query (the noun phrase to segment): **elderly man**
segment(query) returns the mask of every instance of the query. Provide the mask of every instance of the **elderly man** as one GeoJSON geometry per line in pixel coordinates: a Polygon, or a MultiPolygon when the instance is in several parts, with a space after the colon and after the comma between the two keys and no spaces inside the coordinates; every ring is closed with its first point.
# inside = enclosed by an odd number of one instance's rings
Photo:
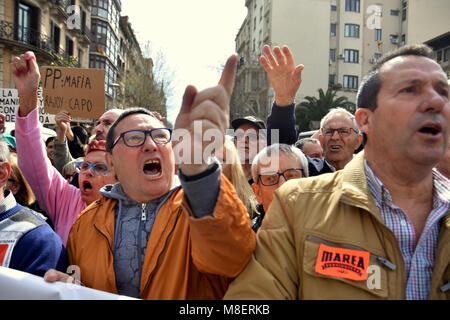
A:
{"type": "Polygon", "coordinates": [[[362,136],[359,132],[358,126],[353,115],[343,108],[334,108],[329,111],[322,119],[320,124],[319,137],[323,150],[325,162],[325,165],[329,167],[331,171],[339,170],[344,168],[346,164],[352,160],[354,152],[358,149],[362,141],[362,136]]]}
{"type": "Polygon", "coordinates": [[[450,117],[449,86],[443,69],[432,59],[432,50],[422,44],[401,47],[383,57],[363,81],[358,93],[356,119],[359,128],[367,137],[365,148],[341,170],[331,174],[288,182],[275,192],[274,200],[258,233],[255,254],[246,269],[232,283],[225,298],[233,299],[421,299],[450,299],[450,286],[448,272],[450,265],[449,180],[432,168],[443,158],[447,145],[450,117]]]}
{"type": "MultiPolygon", "coordinates": [[[[67,245],[70,263],[80,266],[81,280],[88,287],[145,299],[218,299],[223,297],[230,281],[240,273],[250,258],[255,246],[255,238],[244,206],[237,196],[230,182],[221,175],[220,166],[216,160],[209,162],[204,158],[198,162],[185,158],[178,158],[180,187],[174,176],[175,160],[171,142],[171,130],[164,127],[163,123],[145,109],[128,109],[116,120],[107,135],[108,163],[115,170],[119,183],[104,188],[101,193],[103,197],[85,210],[78,218],[71,231],[67,245]]],[[[174,134],[179,137],[181,131],[182,141],[175,146],[183,149],[185,155],[189,149],[206,151],[203,139],[195,131],[197,122],[206,132],[209,128],[217,133],[216,139],[223,139],[228,124],[229,102],[233,86],[237,58],[234,54],[227,62],[219,85],[199,92],[193,86],[188,86],[183,97],[183,104],[175,124],[174,134]]],[[[66,275],[49,271],[45,278],[50,281],[65,279],[66,275]]]]}
{"type": "Polygon", "coordinates": [[[40,132],[37,103],[38,99],[37,92],[40,76],[39,69],[32,51],[15,58],[11,65],[14,81],[20,97],[20,105],[16,113],[16,130],[17,150],[19,166],[37,199],[43,208],[48,214],[54,224],[56,233],[60,236],[65,245],[70,229],[78,214],[92,202],[100,197],[99,191],[102,186],[116,182],[114,172],[106,166],[106,154],[105,143],[96,140],[89,145],[83,162],[79,166],[79,188],[70,185],[52,165],[46,155],[40,132]]]}
{"type": "Polygon", "coordinates": [[[314,138],[305,138],[298,140],[295,144],[296,147],[300,149],[303,153],[311,158],[315,158],[322,159],[323,157],[323,149],[319,140],[314,138]]]}
{"type": "Polygon", "coordinates": [[[284,184],[288,180],[308,177],[308,163],[304,154],[297,148],[293,146],[285,144],[274,144],[261,150],[254,159],[252,165],[252,176],[255,182],[252,184],[252,188],[259,204],[263,206],[258,210],[260,213],[258,220],[257,227],[254,227],[255,232],[261,224],[264,214],[268,210],[273,198],[274,191],[284,184]]]}
{"type": "Polygon", "coordinates": [[[24,207],[17,203],[11,191],[4,189],[11,174],[10,155],[8,147],[4,141],[0,140],[0,266],[6,267],[30,273],[41,276],[50,268],[54,268],[64,271],[67,266],[67,259],[65,250],[61,240],[45,221],[40,218],[38,214],[30,209],[24,207]]]}

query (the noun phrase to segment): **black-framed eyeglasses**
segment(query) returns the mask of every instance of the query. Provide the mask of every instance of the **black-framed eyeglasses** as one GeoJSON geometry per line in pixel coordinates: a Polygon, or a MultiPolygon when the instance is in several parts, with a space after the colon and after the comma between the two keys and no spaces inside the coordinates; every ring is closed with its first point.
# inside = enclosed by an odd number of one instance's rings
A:
{"type": "Polygon", "coordinates": [[[283,176],[286,181],[288,180],[300,178],[304,177],[304,170],[301,168],[292,168],[286,170],[282,172],[270,172],[262,173],[258,175],[258,181],[261,181],[262,185],[266,186],[270,186],[278,184],[280,176],[283,176]]]}
{"type": "Polygon", "coordinates": [[[109,170],[106,163],[100,162],[96,163],[92,163],[92,164],[86,161],[75,162],[76,173],[77,172],[80,174],[86,174],[92,166],[93,172],[94,174],[100,176],[104,176],[108,174],[109,170]]]}
{"type": "Polygon", "coordinates": [[[122,137],[125,145],[129,147],[138,147],[144,144],[146,140],[148,134],[156,144],[168,144],[171,140],[172,134],[172,130],[168,128],[156,128],[148,130],[140,130],[136,129],[134,130],[130,130],[123,132],[117,137],[111,148],[112,150],[122,137]]]}
{"type": "Polygon", "coordinates": [[[352,131],[356,132],[354,133],[359,133],[353,128],[347,127],[344,127],[340,128],[322,128],[322,131],[323,135],[328,136],[333,136],[335,131],[337,131],[340,136],[349,136],[352,131]]]}

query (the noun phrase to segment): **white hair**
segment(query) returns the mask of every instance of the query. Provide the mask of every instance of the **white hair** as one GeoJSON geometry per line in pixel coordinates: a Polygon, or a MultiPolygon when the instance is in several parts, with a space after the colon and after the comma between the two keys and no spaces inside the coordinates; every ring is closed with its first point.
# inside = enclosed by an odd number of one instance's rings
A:
{"type": "Polygon", "coordinates": [[[338,107],[340,108],[334,108],[330,109],[328,113],[321,119],[320,125],[320,129],[324,128],[325,124],[330,120],[333,118],[337,117],[342,116],[352,121],[353,127],[358,133],[359,129],[357,123],[353,114],[343,108],[338,107]]]}
{"type": "Polygon", "coordinates": [[[272,156],[273,155],[279,155],[281,152],[288,156],[292,156],[297,159],[298,159],[302,167],[305,177],[309,176],[308,166],[308,162],[306,157],[302,151],[296,147],[291,145],[275,143],[261,150],[255,157],[252,163],[251,170],[252,178],[256,184],[258,177],[258,171],[260,163],[263,158],[272,156]]]}

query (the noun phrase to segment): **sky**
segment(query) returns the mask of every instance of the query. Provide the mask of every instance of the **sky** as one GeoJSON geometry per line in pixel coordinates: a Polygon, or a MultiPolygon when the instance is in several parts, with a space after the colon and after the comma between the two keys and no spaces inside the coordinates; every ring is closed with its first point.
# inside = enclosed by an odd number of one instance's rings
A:
{"type": "Polygon", "coordinates": [[[190,84],[195,86],[200,90],[216,85],[219,80],[222,67],[229,56],[235,53],[235,37],[247,14],[244,0],[122,0],[122,16],[128,16],[132,27],[143,52],[146,43],[150,42],[150,52],[156,63],[158,52],[162,52],[165,61],[164,65],[172,81],[172,91],[167,102],[168,121],[174,124],[186,86],[190,84]]]}

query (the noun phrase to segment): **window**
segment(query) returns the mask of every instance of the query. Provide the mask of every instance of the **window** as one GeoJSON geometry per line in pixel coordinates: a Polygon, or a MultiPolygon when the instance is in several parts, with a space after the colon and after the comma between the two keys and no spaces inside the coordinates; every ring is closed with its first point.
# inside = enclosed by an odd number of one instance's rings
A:
{"type": "Polygon", "coordinates": [[[402,41],[401,45],[405,45],[406,43],[406,35],[404,34],[402,34],[402,38],[401,43],[402,41]]]}
{"type": "Polygon", "coordinates": [[[253,91],[257,91],[259,88],[259,76],[258,72],[252,72],[251,79],[251,90],[253,91]]]}
{"type": "Polygon", "coordinates": [[[74,54],[74,49],[73,42],[70,38],[66,36],[65,50],[67,55],[69,56],[73,56],[74,54]]]}
{"type": "Polygon", "coordinates": [[[336,49],[330,49],[330,62],[335,62],[336,58],[336,49]]]}
{"type": "Polygon", "coordinates": [[[373,57],[375,61],[377,61],[381,58],[382,54],[380,53],[374,53],[373,57]]]}
{"type": "Polygon", "coordinates": [[[375,29],[375,41],[382,40],[382,30],[380,29],[375,29]]]}
{"type": "Polygon", "coordinates": [[[346,0],[345,5],[345,11],[358,12],[360,12],[360,0],[346,0]]]}
{"type": "Polygon", "coordinates": [[[330,27],[330,36],[332,37],[336,36],[336,24],[331,24],[330,27]]]}
{"type": "Polygon", "coordinates": [[[402,3],[402,21],[405,21],[406,20],[407,10],[407,3],[408,2],[404,1],[402,3]]]}
{"type": "Polygon", "coordinates": [[[443,55],[443,61],[445,62],[449,61],[450,55],[450,47],[449,47],[445,49],[443,55]]]}
{"type": "Polygon", "coordinates": [[[355,24],[345,24],[345,37],[350,37],[359,38],[359,30],[360,26],[355,24]]]}
{"type": "Polygon", "coordinates": [[[328,85],[330,88],[334,87],[335,83],[335,74],[330,74],[329,77],[329,83],[328,85]]]}
{"type": "Polygon", "coordinates": [[[254,19],[254,30],[256,30],[256,16],[254,19]]]}
{"type": "Polygon", "coordinates": [[[357,50],[349,49],[345,49],[344,52],[344,62],[351,63],[359,63],[359,51],[357,50]]]}
{"type": "Polygon", "coordinates": [[[443,51],[441,50],[440,50],[436,52],[436,61],[438,62],[442,61],[442,55],[443,51]]]}
{"type": "Polygon", "coordinates": [[[51,23],[51,41],[53,48],[54,51],[57,52],[59,51],[60,43],[60,29],[52,20],[51,23]]]}
{"type": "Polygon", "coordinates": [[[108,0],[93,0],[92,9],[92,15],[95,16],[99,16],[103,18],[108,19],[108,0]]]}
{"type": "Polygon", "coordinates": [[[331,11],[337,11],[337,6],[335,5],[331,5],[331,11]]]}
{"type": "Polygon", "coordinates": [[[261,7],[260,10],[260,22],[262,20],[263,16],[263,7],[261,7]]]}
{"type": "Polygon", "coordinates": [[[358,87],[358,76],[344,75],[343,87],[345,88],[352,89],[357,89],[358,87]]]}
{"type": "Polygon", "coordinates": [[[399,14],[399,10],[390,10],[390,14],[393,16],[398,16],[399,14]]]}

